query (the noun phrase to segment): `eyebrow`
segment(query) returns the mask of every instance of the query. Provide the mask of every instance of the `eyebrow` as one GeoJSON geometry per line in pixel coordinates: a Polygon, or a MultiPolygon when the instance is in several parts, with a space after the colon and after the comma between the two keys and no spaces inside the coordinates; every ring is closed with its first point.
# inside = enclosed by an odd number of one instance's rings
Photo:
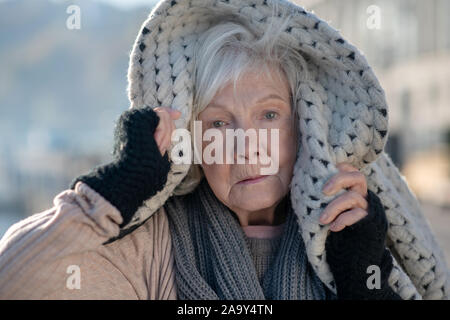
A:
{"type": "Polygon", "coordinates": [[[256,103],[260,103],[263,102],[267,100],[273,99],[282,100],[283,102],[287,102],[285,100],[278,95],[276,94],[271,94],[269,95],[264,97],[256,101],[256,103]]]}
{"type": "MultiPolygon", "coordinates": [[[[270,94],[257,100],[255,103],[260,103],[264,102],[268,100],[274,99],[284,101],[282,102],[288,103],[283,98],[276,94],[270,94]]],[[[219,103],[212,102],[209,106],[214,107],[220,108],[224,108],[226,107],[219,103]]]]}

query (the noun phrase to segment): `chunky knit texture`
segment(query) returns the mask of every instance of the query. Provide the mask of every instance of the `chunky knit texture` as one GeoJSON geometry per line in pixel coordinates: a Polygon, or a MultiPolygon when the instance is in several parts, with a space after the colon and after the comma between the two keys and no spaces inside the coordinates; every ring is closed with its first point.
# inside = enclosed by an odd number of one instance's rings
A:
{"type": "Polygon", "coordinates": [[[280,243],[281,238],[279,235],[278,237],[265,239],[253,238],[246,238],[247,243],[252,257],[255,268],[260,284],[262,284],[262,280],[264,275],[276,256],[278,247],[280,243]]]}
{"type": "MultiPolygon", "coordinates": [[[[389,110],[383,89],[363,54],[325,21],[301,7],[284,0],[162,0],[154,8],[142,25],[136,38],[130,57],[128,75],[128,93],[132,109],[147,106],[170,106],[180,111],[182,116],[175,123],[178,128],[187,128],[192,116],[193,105],[195,64],[193,60],[196,43],[203,32],[226,17],[231,17],[243,21],[252,28],[255,34],[260,34],[268,24],[286,21],[276,13],[286,11],[292,19],[280,38],[287,41],[304,56],[307,62],[309,78],[299,81],[296,86],[300,93],[299,99],[295,102],[301,139],[291,187],[291,199],[295,209],[309,261],[319,277],[332,291],[336,292],[335,282],[326,257],[325,244],[329,229],[319,223],[319,218],[325,207],[341,193],[328,197],[322,194],[322,185],[338,172],[336,164],[347,161],[366,175],[369,189],[379,196],[384,206],[388,220],[388,245],[395,258],[393,269],[389,277],[389,285],[404,299],[448,299],[450,295],[450,274],[443,254],[423,213],[419,202],[408,186],[407,182],[388,155],[383,151],[389,135],[389,110]]],[[[147,199],[126,228],[132,228],[142,223],[163,205],[188,172],[190,164],[172,165],[164,188],[154,196],[147,199]]]]}
{"type": "Polygon", "coordinates": [[[349,226],[338,232],[331,232],[327,238],[326,245],[327,259],[333,274],[336,281],[338,297],[341,299],[380,299],[384,300],[389,299],[402,299],[388,286],[388,278],[393,266],[391,256],[385,245],[386,234],[388,225],[384,209],[379,198],[373,192],[369,190],[367,199],[369,204],[368,215],[353,225],[349,226]],[[378,266],[381,272],[380,289],[369,289],[367,285],[367,280],[370,275],[367,272],[369,266],[378,266]]]}
{"type": "Polygon", "coordinates": [[[84,182],[99,193],[121,212],[123,220],[122,227],[130,222],[138,207],[142,205],[143,201],[156,194],[165,185],[170,167],[167,154],[162,157],[153,135],[159,122],[159,117],[150,107],[146,108],[127,110],[121,115],[115,129],[114,161],[108,164],[96,167],[92,171],[73,180],[70,188],[73,189],[78,181],[84,182]]]}
{"type": "Polygon", "coordinates": [[[286,222],[287,227],[281,238],[277,253],[271,264],[271,268],[265,273],[261,285],[242,229],[235,214],[217,199],[204,178],[201,183],[191,195],[171,197],[164,206],[168,216],[175,257],[177,292],[179,299],[193,299],[210,300],[219,299],[232,300],[237,299],[250,300],[259,299],[303,300],[310,299],[322,300],[328,298],[328,290],[316,275],[308,262],[303,242],[300,236],[295,214],[290,209],[286,222]]]}

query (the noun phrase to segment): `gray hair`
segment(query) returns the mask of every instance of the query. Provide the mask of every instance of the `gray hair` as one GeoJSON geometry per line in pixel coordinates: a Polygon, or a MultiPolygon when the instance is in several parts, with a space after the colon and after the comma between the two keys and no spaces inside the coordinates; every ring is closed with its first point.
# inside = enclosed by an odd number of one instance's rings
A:
{"type": "MultiPolygon", "coordinates": [[[[254,30],[247,21],[242,21],[234,17],[228,17],[222,18],[199,37],[194,55],[194,97],[192,115],[189,125],[190,132],[194,133],[193,124],[199,113],[205,109],[217,93],[231,81],[235,92],[237,82],[243,74],[250,71],[255,72],[259,70],[271,79],[273,75],[268,66],[275,66],[278,71],[275,75],[287,78],[290,89],[291,107],[293,108],[295,119],[297,115],[296,103],[298,96],[298,83],[308,78],[307,63],[299,52],[292,47],[283,35],[290,22],[290,16],[285,12],[279,12],[269,17],[270,21],[263,29],[254,30]]],[[[192,164],[186,176],[173,192],[177,195],[186,194],[193,191],[203,177],[203,172],[199,164],[192,164]]]]}

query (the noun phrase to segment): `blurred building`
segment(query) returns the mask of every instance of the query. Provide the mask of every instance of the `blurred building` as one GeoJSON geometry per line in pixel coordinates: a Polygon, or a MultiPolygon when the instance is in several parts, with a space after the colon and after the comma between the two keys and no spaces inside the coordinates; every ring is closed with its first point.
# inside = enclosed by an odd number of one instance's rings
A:
{"type": "Polygon", "coordinates": [[[54,197],[69,186],[72,179],[109,160],[111,155],[114,122],[122,112],[128,108],[128,99],[126,95],[128,59],[137,31],[155,1],[149,0],[145,6],[123,10],[98,1],[86,0],[31,1],[25,0],[7,0],[0,3],[0,238],[11,224],[31,214],[50,208],[54,197]],[[77,30],[67,29],[66,22],[68,15],[66,10],[69,5],[78,5],[81,13],[81,28],[77,30]]]}
{"type": "Polygon", "coordinates": [[[427,1],[413,0],[306,0],[296,2],[310,10],[339,30],[348,40],[362,51],[375,71],[386,93],[389,109],[390,124],[388,141],[386,149],[396,164],[407,177],[410,184],[419,197],[450,207],[450,158],[449,154],[450,110],[450,21],[450,0],[431,0],[427,1]]]}
{"type": "Polygon", "coordinates": [[[450,197],[450,35],[450,0],[431,0],[427,1],[415,0],[305,0],[296,2],[313,11],[320,17],[342,32],[344,37],[362,51],[373,68],[385,91],[389,107],[389,136],[386,149],[406,179],[408,184],[418,198],[429,223],[445,253],[450,266],[450,197]]]}

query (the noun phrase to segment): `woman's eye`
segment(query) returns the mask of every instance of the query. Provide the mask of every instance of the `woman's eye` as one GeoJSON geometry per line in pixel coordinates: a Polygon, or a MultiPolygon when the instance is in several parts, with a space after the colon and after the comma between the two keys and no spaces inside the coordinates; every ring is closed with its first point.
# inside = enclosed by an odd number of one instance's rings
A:
{"type": "Polygon", "coordinates": [[[271,120],[275,118],[276,118],[277,114],[276,112],[270,111],[266,113],[265,114],[265,118],[271,120]]]}
{"type": "Polygon", "coordinates": [[[224,123],[226,122],[219,120],[215,120],[217,121],[213,121],[212,125],[214,126],[212,127],[218,128],[226,124],[224,123]]]}

